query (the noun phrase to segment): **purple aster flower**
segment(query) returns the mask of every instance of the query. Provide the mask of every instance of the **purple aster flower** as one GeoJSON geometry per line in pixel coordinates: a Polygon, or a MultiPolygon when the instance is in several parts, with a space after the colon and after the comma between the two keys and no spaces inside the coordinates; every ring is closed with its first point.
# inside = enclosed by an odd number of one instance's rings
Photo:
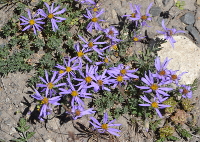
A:
{"type": "Polygon", "coordinates": [[[91,85],[94,79],[95,79],[94,74],[97,70],[98,68],[92,65],[89,67],[88,68],[88,64],[86,64],[85,76],[83,72],[79,70],[80,75],[84,78],[75,78],[73,79],[81,82],[77,85],[75,86],[79,86],[80,84],[80,88],[88,88],[88,85],[91,85]]]}
{"type": "Polygon", "coordinates": [[[94,5],[96,4],[94,1],[90,0],[74,0],[83,4],[94,5]]]}
{"type": "Polygon", "coordinates": [[[191,86],[181,85],[182,89],[179,89],[179,91],[182,95],[183,98],[192,98],[192,95],[191,86]]]}
{"type": "Polygon", "coordinates": [[[92,114],[96,112],[97,111],[92,110],[94,109],[92,108],[86,110],[81,106],[73,106],[71,110],[71,112],[65,112],[71,114],[73,119],[74,120],[75,120],[85,115],[92,114]]]}
{"type": "Polygon", "coordinates": [[[151,26],[148,26],[146,22],[148,21],[146,20],[151,21],[152,17],[151,19],[151,13],[150,15],[149,11],[153,4],[153,2],[151,3],[150,4],[146,10],[146,11],[145,15],[142,15],[141,17],[142,23],[141,21],[141,26],[145,26],[149,27],[151,26]]]}
{"type": "Polygon", "coordinates": [[[79,106],[84,106],[84,102],[80,99],[80,97],[87,98],[92,98],[88,96],[92,95],[93,94],[87,93],[86,94],[85,90],[82,90],[81,86],[76,90],[75,88],[69,79],[67,79],[67,81],[69,85],[70,89],[67,90],[62,88],[59,88],[60,91],[63,91],[58,94],[70,94],[72,96],[71,105],[72,106],[74,106],[74,103],[77,102],[79,106]]]}
{"type": "Polygon", "coordinates": [[[106,57],[98,56],[103,60],[100,62],[95,62],[96,65],[106,64],[106,66],[110,64],[108,63],[112,61],[110,59],[107,55],[106,57]]]}
{"type": "Polygon", "coordinates": [[[96,118],[92,117],[89,118],[94,122],[89,121],[91,125],[93,125],[94,128],[98,130],[99,133],[103,133],[107,132],[111,134],[117,136],[121,136],[115,132],[121,132],[120,130],[112,128],[110,128],[108,127],[115,126],[119,126],[122,124],[111,124],[115,121],[116,121],[115,119],[109,122],[108,121],[108,116],[107,111],[105,114],[104,112],[103,120],[103,124],[99,123],[99,122],[96,118]]]}
{"type": "Polygon", "coordinates": [[[169,74],[170,73],[168,69],[167,70],[167,66],[169,62],[171,59],[166,58],[163,63],[161,63],[160,58],[157,56],[155,60],[156,73],[155,73],[154,77],[158,78],[159,79],[165,80],[166,78],[169,74]]]}
{"type": "Polygon", "coordinates": [[[132,70],[128,70],[132,67],[128,66],[124,66],[123,64],[120,64],[116,67],[112,67],[108,70],[108,74],[113,74],[118,75],[125,76],[129,78],[136,78],[134,79],[139,78],[138,76],[133,74],[134,73],[139,69],[132,70]]]}
{"type": "Polygon", "coordinates": [[[82,68],[82,61],[83,63],[82,58],[85,57],[85,59],[91,63],[93,61],[90,59],[89,58],[85,53],[89,52],[88,51],[84,46],[81,51],[80,47],[78,42],[77,44],[74,44],[74,49],[76,50],[77,54],[77,56],[72,58],[71,60],[73,60],[73,58],[77,59],[79,63],[79,64],[82,68]]]}
{"type": "Polygon", "coordinates": [[[104,51],[101,49],[96,48],[99,47],[97,45],[101,44],[105,44],[108,42],[98,42],[96,41],[102,37],[102,35],[99,36],[95,39],[90,40],[92,41],[87,42],[82,36],[78,35],[81,40],[85,43],[87,43],[82,46],[89,49],[87,50],[89,51],[93,50],[97,52],[98,54],[103,55],[102,52],[104,51]]]}
{"type": "Polygon", "coordinates": [[[69,57],[68,62],[66,62],[65,58],[64,61],[64,65],[66,66],[64,66],[57,64],[57,66],[54,66],[60,69],[59,73],[59,77],[65,76],[67,73],[68,77],[69,78],[70,78],[70,74],[74,77],[75,77],[75,73],[73,71],[83,68],[79,65],[77,65],[77,62],[74,62],[72,66],[71,64],[72,62],[73,61],[77,58],[72,58],[71,60],[69,57]]]}
{"type": "Polygon", "coordinates": [[[52,24],[52,28],[54,32],[59,29],[57,24],[55,23],[60,22],[61,22],[65,20],[67,19],[65,18],[64,18],[56,16],[54,15],[63,14],[66,10],[65,8],[61,9],[63,10],[57,11],[60,7],[61,6],[58,6],[54,8],[54,3],[52,3],[51,8],[45,1],[44,3],[48,10],[48,13],[45,13],[43,9],[38,9],[38,13],[45,18],[46,18],[50,19],[52,24]]]}
{"type": "Polygon", "coordinates": [[[40,104],[42,105],[40,109],[40,113],[38,118],[43,121],[42,117],[43,118],[47,115],[51,114],[52,108],[51,109],[50,104],[56,105],[60,105],[61,104],[57,102],[61,99],[61,96],[51,97],[53,98],[42,97],[39,92],[35,89],[35,94],[30,96],[32,96],[32,97],[38,100],[40,100],[40,104]]]}
{"type": "Polygon", "coordinates": [[[174,29],[173,27],[172,29],[166,28],[166,27],[164,23],[164,20],[162,20],[162,26],[165,31],[157,31],[158,33],[163,34],[164,34],[164,39],[169,40],[169,41],[173,48],[174,48],[174,43],[176,43],[176,42],[172,36],[173,35],[177,33],[186,33],[183,31],[174,29]]]}
{"type": "Polygon", "coordinates": [[[170,95],[163,91],[169,91],[173,90],[173,88],[163,87],[160,86],[165,84],[163,83],[165,82],[160,82],[159,84],[158,79],[156,83],[154,82],[154,78],[152,73],[149,71],[149,76],[146,75],[146,73],[145,73],[145,77],[142,77],[141,79],[144,83],[148,85],[149,86],[136,86],[137,88],[144,89],[148,89],[147,91],[143,91],[143,92],[148,93],[155,92],[158,98],[160,98],[159,94],[162,94],[164,96],[168,96],[170,95]]]}
{"type": "Polygon", "coordinates": [[[66,84],[67,83],[62,83],[55,85],[61,78],[59,78],[55,79],[57,75],[57,72],[54,72],[52,77],[50,81],[49,82],[49,77],[47,72],[45,69],[45,74],[46,80],[41,77],[39,78],[46,84],[37,84],[37,87],[45,87],[41,92],[47,91],[45,92],[47,98],[48,94],[49,94],[51,98],[52,94],[56,94],[56,92],[53,88],[59,87],[61,86],[65,86],[66,84]]]}
{"type": "Polygon", "coordinates": [[[159,98],[154,97],[154,101],[151,102],[146,96],[141,96],[141,98],[146,102],[150,104],[139,104],[139,106],[149,106],[153,107],[156,111],[160,118],[162,118],[162,115],[160,111],[158,110],[161,109],[168,107],[172,107],[169,105],[159,104],[168,99],[168,97],[166,97],[161,99],[157,99],[159,98]]]}
{"type": "Polygon", "coordinates": [[[22,18],[18,18],[24,23],[19,24],[22,25],[29,25],[25,27],[22,31],[24,31],[28,29],[33,28],[35,36],[37,33],[37,31],[41,31],[41,29],[44,29],[38,24],[45,24],[45,22],[40,21],[44,19],[45,18],[39,18],[35,19],[35,18],[37,15],[36,13],[33,17],[29,9],[27,10],[28,16],[28,18],[27,18],[23,16],[19,16],[22,18]]]}
{"type": "Polygon", "coordinates": [[[135,42],[140,42],[144,37],[145,39],[145,35],[143,38],[141,35],[142,34],[139,34],[137,35],[134,31],[134,35],[132,39],[135,44],[137,43],[135,42]]]}
{"type": "Polygon", "coordinates": [[[130,8],[132,12],[132,13],[128,15],[124,15],[121,17],[127,17],[131,20],[137,22],[135,23],[137,27],[138,23],[138,19],[139,21],[141,17],[140,14],[141,16],[140,12],[141,6],[140,5],[136,5],[135,3],[134,7],[135,7],[134,9],[131,3],[130,4],[130,8]]]}
{"type": "Polygon", "coordinates": [[[167,78],[168,81],[169,79],[170,83],[175,83],[178,87],[179,85],[179,80],[180,80],[182,75],[188,72],[183,72],[179,75],[176,75],[176,74],[178,70],[175,71],[169,70],[169,76],[167,78]]]}
{"type": "Polygon", "coordinates": [[[86,27],[89,32],[92,32],[92,28],[94,27],[96,31],[97,30],[98,32],[98,30],[102,30],[101,26],[98,24],[98,21],[105,21],[100,19],[99,20],[99,16],[104,13],[104,9],[102,9],[99,13],[94,16],[93,16],[91,12],[86,8],[87,14],[88,15],[84,15],[85,17],[91,20],[91,22],[86,26],[88,27],[86,27]]]}
{"type": "Polygon", "coordinates": [[[96,71],[95,74],[94,82],[91,82],[91,86],[87,86],[89,87],[87,88],[94,87],[94,91],[97,92],[101,89],[104,90],[110,91],[111,90],[103,85],[108,84],[109,86],[110,82],[109,84],[110,77],[108,77],[105,75],[107,71],[107,69],[101,74],[103,75],[98,75],[96,71]]]}
{"type": "Polygon", "coordinates": [[[113,84],[112,88],[114,88],[118,85],[121,86],[122,84],[126,84],[126,82],[124,81],[129,80],[129,77],[118,74],[119,75],[115,74],[111,74],[109,75],[115,79],[111,79],[109,80],[110,84],[113,84]]]}
{"type": "Polygon", "coordinates": [[[107,35],[105,36],[114,42],[118,42],[122,40],[116,38],[116,36],[120,35],[119,34],[118,30],[115,29],[115,27],[111,26],[110,27],[103,30],[102,31],[107,35]]]}

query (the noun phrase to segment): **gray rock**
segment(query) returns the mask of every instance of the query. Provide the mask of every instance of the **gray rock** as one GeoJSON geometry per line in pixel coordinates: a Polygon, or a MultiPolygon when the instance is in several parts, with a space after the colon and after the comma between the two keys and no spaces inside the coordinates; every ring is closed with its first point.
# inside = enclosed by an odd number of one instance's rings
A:
{"type": "Polygon", "coordinates": [[[162,0],[163,5],[165,6],[172,0],[162,0]]]}
{"type": "Polygon", "coordinates": [[[161,12],[161,8],[159,7],[153,6],[150,10],[150,14],[153,16],[159,16],[161,12]]]}
{"type": "Polygon", "coordinates": [[[181,21],[186,24],[191,25],[189,24],[194,24],[195,20],[194,14],[190,12],[187,13],[180,18],[181,21]]]}
{"type": "Polygon", "coordinates": [[[200,7],[197,8],[197,14],[196,12],[195,18],[196,20],[194,25],[200,33],[200,7]]]}
{"type": "Polygon", "coordinates": [[[164,19],[164,20],[165,22],[165,26],[168,20],[168,19],[161,18],[163,17],[159,17],[158,16],[157,21],[160,27],[161,25],[162,27],[162,20],[164,19]]]}
{"type": "Polygon", "coordinates": [[[196,28],[191,25],[188,25],[186,28],[186,29],[193,37],[197,42],[198,43],[200,43],[200,35],[196,28]]]}

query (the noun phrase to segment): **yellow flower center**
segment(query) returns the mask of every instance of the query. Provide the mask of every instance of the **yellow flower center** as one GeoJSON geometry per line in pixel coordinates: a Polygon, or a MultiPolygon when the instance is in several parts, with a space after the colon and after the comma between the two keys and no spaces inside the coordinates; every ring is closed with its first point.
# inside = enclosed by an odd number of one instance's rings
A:
{"type": "Polygon", "coordinates": [[[81,112],[79,111],[81,110],[76,110],[75,113],[76,116],[79,116],[81,112]]]}
{"type": "Polygon", "coordinates": [[[52,19],[54,16],[51,12],[48,16],[48,18],[52,19]]]}
{"type": "Polygon", "coordinates": [[[97,22],[98,20],[99,19],[95,17],[90,20],[93,22],[97,22]]]}
{"type": "Polygon", "coordinates": [[[142,21],[143,20],[146,20],[148,18],[146,17],[148,16],[145,15],[141,16],[142,21]]]}
{"type": "Polygon", "coordinates": [[[163,75],[162,76],[166,74],[167,73],[163,70],[159,72],[159,75],[163,75]]]}
{"type": "Polygon", "coordinates": [[[66,67],[66,72],[68,72],[72,71],[71,67],[66,67]]]}
{"type": "Polygon", "coordinates": [[[108,128],[108,124],[103,124],[102,123],[101,128],[107,130],[108,128]]]}
{"type": "Polygon", "coordinates": [[[98,11],[98,8],[94,7],[96,8],[93,8],[93,11],[96,12],[98,11]]]}
{"type": "Polygon", "coordinates": [[[158,85],[156,84],[152,84],[150,88],[153,90],[157,90],[158,89],[158,85]]]}
{"type": "Polygon", "coordinates": [[[85,80],[88,84],[89,83],[92,81],[92,78],[88,76],[88,77],[85,78],[85,80]]]}
{"type": "Polygon", "coordinates": [[[132,13],[131,16],[133,18],[137,17],[136,16],[136,13],[132,13]]]}
{"type": "Polygon", "coordinates": [[[78,95],[79,95],[77,91],[72,91],[71,95],[74,97],[78,95]]]}
{"type": "Polygon", "coordinates": [[[59,73],[59,74],[63,74],[65,71],[64,70],[60,70],[59,73]]]}
{"type": "Polygon", "coordinates": [[[120,73],[124,75],[125,74],[127,73],[126,69],[122,69],[121,71],[120,69],[120,73]]]}
{"type": "Polygon", "coordinates": [[[176,80],[177,79],[177,75],[171,75],[172,80],[176,80]]]}
{"type": "Polygon", "coordinates": [[[114,45],[112,45],[112,49],[117,50],[118,50],[118,48],[116,44],[114,45]]]}
{"type": "Polygon", "coordinates": [[[185,94],[187,94],[189,91],[188,90],[184,88],[182,93],[185,94]]]}
{"type": "Polygon", "coordinates": [[[29,19],[29,24],[32,25],[33,25],[35,24],[35,20],[31,19],[30,21],[29,19]]]}
{"type": "Polygon", "coordinates": [[[88,45],[88,47],[92,48],[93,46],[93,42],[89,42],[88,45]]]}
{"type": "Polygon", "coordinates": [[[158,103],[156,102],[152,102],[151,105],[153,108],[158,108],[158,103]]]}
{"type": "Polygon", "coordinates": [[[136,37],[133,37],[133,41],[137,42],[138,41],[140,40],[136,37]]]}
{"type": "Polygon", "coordinates": [[[51,82],[47,84],[47,87],[50,89],[52,89],[54,86],[55,85],[51,82]]]}
{"type": "Polygon", "coordinates": [[[109,62],[108,58],[105,58],[104,61],[106,63],[108,63],[109,62]]]}
{"type": "Polygon", "coordinates": [[[85,54],[81,51],[77,52],[78,57],[81,57],[85,54]]]}
{"type": "Polygon", "coordinates": [[[121,76],[117,76],[117,80],[118,82],[122,82],[123,81],[123,77],[121,76]]]}
{"type": "Polygon", "coordinates": [[[48,104],[48,98],[44,97],[41,101],[41,104],[48,104]]]}
{"type": "Polygon", "coordinates": [[[103,85],[103,81],[102,80],[98,80],[97,83],[100,87],[101,86],[103,85]]]}

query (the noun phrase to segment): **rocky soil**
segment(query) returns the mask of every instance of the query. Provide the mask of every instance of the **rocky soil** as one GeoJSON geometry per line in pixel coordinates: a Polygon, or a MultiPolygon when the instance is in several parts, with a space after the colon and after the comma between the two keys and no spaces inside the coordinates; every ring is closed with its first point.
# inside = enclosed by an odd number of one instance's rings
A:
{"type": "MultiPolygon", "coordinates": [[[[163,53],[161,50],[160,55],[162,59],[168,56],[174,55],[171,58],[178,64],[170,66],[173,67],[171,68],[183,71],[188,71],[190,74],[182,81],[191,84],[195,78],[199,78],[200,67],[199,63],[200,50],[199,52],[200,42],[200,0],[185,0],[185,5],[183,10],[181,10],[175,6],[176,0],[104,0],[99,0],[101,7],[105,9],[105,13],[102,18],[109,24],[115,25],[120,24],[122,15],[129,14],[131,11],[129,7],[129,3],[136,4],[140,4],[144,13],[150,2],[154,2],[154,6],[149,10],[153,17],[152,21],[148,23],[150,27],[145,27],[142,31],[142,33],[146,33],[149,38],[155,38],[157,35],[156,30],[162,30],[161,22],[164,18],[167,27],[170,28],[174,27],[178,30],[184,30],[187,32],[181,35],[182,39],[178,36],[176,45],[175,43],[175,49],[170,47],[169,43],[163,44],[163,53]],[[183,47],[183,41],[187,40],[183,47]],[[188,77],[191,80],[188,82],[188,77]],[[182,51],[180,55],[179,51],[182,51]]],[[[33,99],[29,97],[33,89],[26,86],[26,81],[34,74],[34,70],[32,72],[24,74],[18,72],[16,73],[11,73],[7,76],[0,79],[0,139],[7,141],[19,137],[19,135],[15,129],[15,128],[20,117],[26,113],[27,120],[30,115],[26,112],[32,111],[36,104],[33,103],[33,99]]],[[[95,137],[89,137],[90,133],[82,129],[81,124],[86,127],[88,124],[89,116],[87,116],[75,121],[70,121],[66,120],[67,123],[60,124],[59,119],[55,118],[49,120],[47,124],[42,122],[38,122],[34,121],[29,124],[31,127],[31,131],[35,131],[36,133],[30,142],[71,142],[69,141],[79,142],[94,141],[95,137]],[[78,134],[75,138],[74,134],[78,134]]],[[[152,137],[153,135],[151,131],[148,133],[144,131],[144,128],[137,128],[128,124],[127,121],[131,116],[121,116],[117,122],[123,124],[120,128],[122,131],[119,138],[119,142],[153,142],[152,137]]],[[[200,100],[198,92],[200,91],[200,81],[199,81],[197,90],[194,94],[193,100],[196,104],[194,111],[193,111],[196,117],[196,125],[200,126],[200,100]]],[[[8,19],[12,17],[12,10],[14,9],[9,7],[0,9],[0,29],[6,23],[8,19]]],[[[188,141],[193,142],[200,142],[200,136],[194,136],[188,141]]],[[[0,39],[0,44],[4,44],[8,41],[5,39],[0,39]]],[[[180,140],[180,142],[184,142],[186,140],[180,140]]]]}

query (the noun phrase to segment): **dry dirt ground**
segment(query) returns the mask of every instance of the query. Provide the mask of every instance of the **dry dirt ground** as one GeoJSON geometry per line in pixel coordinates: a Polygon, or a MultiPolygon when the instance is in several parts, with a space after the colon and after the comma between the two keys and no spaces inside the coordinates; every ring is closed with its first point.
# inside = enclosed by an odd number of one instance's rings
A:
{"type": "MultiPolygon", "coordinates": [[[[29,111],[34,109],[35,105],[30,95],[33,89],[26,86],[26,81],[34,74],[34,70],[32,72],[24,74],[19,72],[15,73],[11,73],[7,76],[0,79],[0,139],[7,141],[19,137],[19,135],[15,128],[20,117],[26,114],[27,121],[30,116],[29,111]]],[[[56,118],[53,118],[48,121],[48,123],[33,121],[31,121],[27,124],[31,126],[30,131],[36,132],[34,136],[30,140],[30,142],[85,142],[87,141],[92,142],[96,140],[98,136],[96,137],[95,135],[91,136],[91,133],[83,129],[83,126],[87,127],[88,125],[89,116],[86,116],[81,119],[74,121],[65,120],[61,126],[60,120],[56,118]]],[[[133,1],[125,0],[100,0],[101,5],[106,11],[103,17],[109,24],[119,24],[119,16],[123,15],[126,13],[130,12],[129,6],[129,2],[136,4],[141,4],[143,8],[142,10],[145,11],[145,8],[154,0],[131,0],[133,1]]],[[[130,125],[127,120],[133,116],[128,116],[124,115],[117,120],[117,123],[121,123],[122,127],[119,128],[122,130],[121,135],[118,140],[121,142],[153,142],[152,136],[154,135],[151,131],[145,132],[143,127],[133,125],[130,125]]],[[[172,13],[171,18],[168,19],[169,27],[175,26],[178,30],[185,30],[185,25],[181,24],[178,18],[186,12],[190,10],[193,12],[197,12],[194,10],[192,11],[193,5],[190,6],[192,7],[184,11],[169,6],[168,10],[174,10],[172,13]]],[[[144,33],[147,29],[147,34],[151,39],[156,35],[155,30],[163,30],[158,21],[159,16],[154,16],[152,22],[149,22],[150,28],[146,29],[143,29],[144,33]]],[[[200,105],[200,100],[198,92],[200,91],[200,83],[198,83],[198,88],[196,92],[194,92],[194,100],[196,104],[194,111],[196,118],[196,125],[200,126],[200,119],[199,115],[200,105]]],[[[0,29],[12,15],[12,8],[6,12],[5,8],[0,10],[0,29]]],[[[199,142],[200,140],[198,136],[192,136],[194,137],[188,141],[192,142],[199,142]]],[[[160,0],[155,0],[155,6],[160,6],[162,11],[164,8],[160,4],[160,0]]],[[[0,39],[0,44],[5,44],[7,40],[0,39]]],[[[193,40],[192,36],[187,33],[185,34],[193,40]]],[[[99,140],[97,141],[109,141],[107,140],[99,140]]],[[[180,142],[184,142],[186,140],[180,140],[180,142]]]]}

